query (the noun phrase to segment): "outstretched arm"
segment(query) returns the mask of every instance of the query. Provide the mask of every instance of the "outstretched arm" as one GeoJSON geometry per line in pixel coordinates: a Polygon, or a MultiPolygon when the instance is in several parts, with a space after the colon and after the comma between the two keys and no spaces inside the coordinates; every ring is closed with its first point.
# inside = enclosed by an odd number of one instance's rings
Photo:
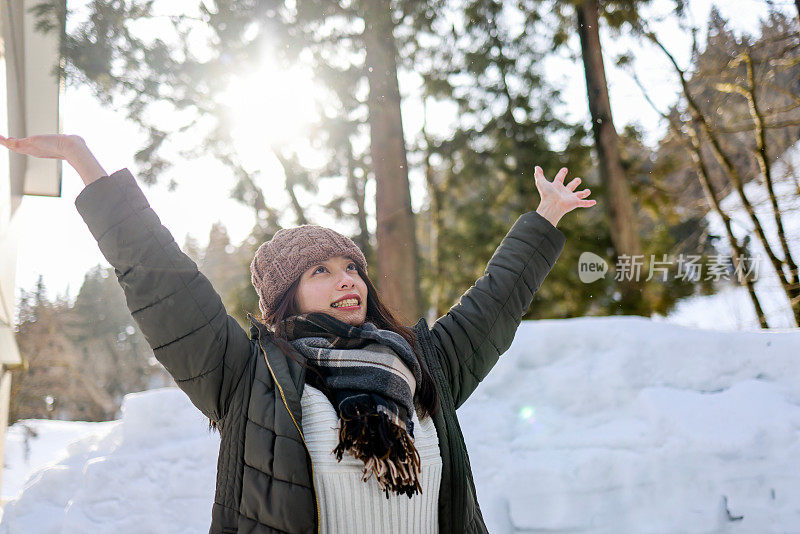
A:
{"type": "Polygon", "coordinates": [[[536,211],[528,212],[520,216],[498,247],[489,262],[484,274],[443,317],[439,318],[431,327],[431,337],[443,370],[448,380],[456,409],[463,404],[511,344],[522,317],[528,309],[535,293],[555,263],[565,244],[566,238],[555,226],[563,215],[576,207],[588,207],[595,204],[595,200],[583,200],[590,194],[588,189],[575,193],[580,178],[575,178],[566,187],[563,182],[567,169],[562,169],[551,183],[546,180],[540,168],[536,167],[535,178],[542,200],[536,211]]]}
{"type": "Polygon", "coordinates": [[[86,186],[75,200],[75,204],[106,259],[111,264],[124,291],[128,307],[156,356],[194,403],[208,417],[218,422],[225,416],[232,393],[239,382],[251,353],[249,337],[236,321],[226,313],[220,297],[192,260],[180,250],[169,231],[163,226],[128,169],[121,169],[108,177],[79,136],[43,135],[16,140],[0,137],[0,143],[15,151],[33,156],[65,159],[77,170],[86,186]]]}

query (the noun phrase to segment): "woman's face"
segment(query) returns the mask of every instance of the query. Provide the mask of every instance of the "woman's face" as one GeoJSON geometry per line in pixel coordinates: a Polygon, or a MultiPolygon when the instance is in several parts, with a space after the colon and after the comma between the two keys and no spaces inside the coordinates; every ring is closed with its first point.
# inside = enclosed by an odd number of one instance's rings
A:
{"type": "Polygon", "coordinates": [[[302,274],[299,282],[295,299],[295,306],[299,313],[321,312],[326,313],[350,325],[359,326],[365,321],[368,290],[366,284],[359,275],[354,261],[344,256],[337,256],[313,265],[302,274]],[[332,305],[337,302],[336,308],[332,305]]]}

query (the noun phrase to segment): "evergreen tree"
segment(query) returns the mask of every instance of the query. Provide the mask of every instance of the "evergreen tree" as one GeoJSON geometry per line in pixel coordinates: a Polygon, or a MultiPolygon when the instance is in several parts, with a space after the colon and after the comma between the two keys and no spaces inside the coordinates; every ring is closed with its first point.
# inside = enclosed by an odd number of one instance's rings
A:
{"type": "Polygon", "coordinates": [[[113,269],[97,266],[87,273],[74,304],[60,298],[52,302],[47,298],[46,286],[40,277],[33,292],[21,291],[16,338],[24,364],[23,368],[13,372],[10,417],[11,422],[24,418],[45,418],[98,421],[116,418],[125,394],[168,383],[166,372],[155,359],[147,342],[133,321],[113,269]]]}
{"type": "Polygon", "coordinates": [[[199,265],[201,260],[201,248],[199,243],[196,238],[191,235],[192,234],[187,234],[182,247],[181,246],[181,250],[191,258],[195,263],[199,265]]]}
{"type": "Polygon", "coordinates": [[[112,409],[108,396],[104,394],[80,372],[78,350],[64,334],[63,320],[67,311],[66,306],[53,304],[47,299],[45,284],[40,276],[33,292],[21,291],[21,313],[15,336],[23,362],[23,368],[12,371],[9,423],[28,418],[59,419],[74,419],[95,421],[109,418],[108,411],[112,409]]]}
{"type": "MultiPolygon", "coordinates": [[[[584,128],[560,120],[552,113],[560,99],[558,92],[546,83],[541,68],[544,53],[533,34],[514,23],[520,12],[498,1],[473,1],[452,10],[459,15],[449,27],[444,20],[437,21],[437,37],[417,52],[419,63],[427,66],[423,73],[429,103],[455,100],[459,106],[453,135],[435,135],[426,131],[418,146],[429,190],[427,239],[424,243],[431,258],[424,288],[434,315],[442,315],[479,276],[503,236],[520,214],[536,209],[539,199],[533,179],[533,167],[539,164],[551,178],[561,166],[569,166],[572,176],[585,176],[591,167],[584,128]],[[552,147],[553,139],[564,144],[560,151],[552,147]]],[[[587,312],[593,287],[577,281],[577,256],[580,251],[603,248],[608,239],[589,211],[564,220],[560,225],[571,237],[570,244],[538,293],[527,318],[565,316],[587,312]],[[537,301],[547,302],[545,307],[536,306],[537,301]]]]}
{"type": "MultiPolygon", "coordinates": [[[[231,245],[227,230],[221,221],[213,224],[209,234],[209,242],[202,254],[202,260],[200,264],[200,269],[209,279],[218,293],[222,296],[223,301],[227,310],[236,304],[229,299],[242,278],[249,280],[249,276],[243,276],[243,270],[237,267],[236,256],[236,247],[231,245]]],[[[247,269],[249,274],[249,263],[247,269]]]]}
{"type": "MultiPolygon", "coordinates": [[[[598,168],[598,175],[601,181],[600,193],[605,200],[604,204],[615,260],[623,256],[633,257],[643,253],[642,237],[640,228],[639,209],[631,190],[631,178],[624,173],[618,132],[614,125],[604,66],[604,58],[599,29],[602,22],[616,34],[627,28],[638,34],[642,7],[649,4],[651,0],[572,0],[565,2],[546,0],[526,0],[521,4],[531,31],[550,36],[555,48],[568,46],[572,35],[577,34],[580,44],[580,56],[584,69],[590,115],[598,168]]],[[[623,313],[649,314],[651,309],[643,280],[620,280],[615,291],[620,294],[619,311],[623,313]]],[[[682,12],[684,0],[675,0],[676,12],[682,12]]]]}
{"type": "MultiPolygon", "coordinates": [[[[149,144],[136,154],[143,179],[151,182],[170,165],[159,153],[164,141],[190,129],[193,145],[179,152],[189,158],[208,151],[231,168],[238,178],[237,196],[271,217],[277,216],[266,204],[252,173],[245,171],[230,134],[230,104],[220,98],[231,75],[257,68],[265,53],[275,54],[281,64],[292,64],[301,58],[312,66],[320,83],[333,88],[343,71],[356,85],[338,111],[354,110],[354,115],[340,117],[363,124],[368,132],[358,131],[359,138],[326,147],[331,151],[360,149],[359,153],[331,158],[348,164],[366,156],[376,183],[376,282],[389,303],[407,318],[420,313],[415,225],[411,207],[405,142],[400,112],[400,95],[397,71],[406,49],[413,49],[417,34],[428,26],[438,1],[404,2],[381,0],[343,3],[306,0],[297,2],[225,0],[216,2],[212,8],[200,1],[195,12],[164,15],[169,2],[93,0],[88,18],[67,35],[62,50],[68,82],[87,83],[104,103],[128,110],[128,117],[150,132],[149,144]],[[139,30],[146,24],[163,23],[167,29],[148,39],[139,30]],[[171,112],[151,113],[154,107],[171,112]],[[265,43],[273,44],[267,53],[265,43]]],[[[48,0],[37,6],[41,26],[59,27],[54,21],[69,16],[60,0],[48,0]]],[[[359,187],[346,187],[360,209],[359,187]]],[[[360,240],[365,243],[363,221],[359,218],[360,240]]],[[[336,177],[347,180],[351,174],[341,171],[336,177]]],[[[294,183],[286,181],[291,196],[294,183]]]]}
{"type": "Polygon", "coordinates": [[[82,353],[78,369],[112,398],[113,407],[108,408],[110,418],[121,404],[122,398],[125,394],[146,389],[151,371],[150,359],[152,352],[133,319],[126,304],[124,294],[112,269],[97,266],[87,273],[79,293],[65,320],[65,334],[82,353]]]}

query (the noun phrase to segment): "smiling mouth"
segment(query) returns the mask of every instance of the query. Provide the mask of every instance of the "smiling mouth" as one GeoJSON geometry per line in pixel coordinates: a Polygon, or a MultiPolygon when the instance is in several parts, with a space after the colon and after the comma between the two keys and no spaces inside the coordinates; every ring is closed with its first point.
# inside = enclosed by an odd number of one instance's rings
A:
{"type": "Polygon", "coordinates": [[[354,298],[350,299],[345,299],[332,304],[331,303],[331,307],[337,308],[350,309],[354,309],[360,307],[360,304],[358,300],[354,298]]]}

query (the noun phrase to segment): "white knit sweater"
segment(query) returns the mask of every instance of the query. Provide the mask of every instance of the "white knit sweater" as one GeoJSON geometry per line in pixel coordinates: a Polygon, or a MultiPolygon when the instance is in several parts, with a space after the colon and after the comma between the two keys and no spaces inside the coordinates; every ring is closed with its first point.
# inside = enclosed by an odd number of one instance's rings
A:
{"type": "Polygon", "coordinates": [[[420,454],[422,495],[416,494],[411,498],[390,493],[388,500],[372,475],[366,482],[362,481],[364,463],[346,452],[339,463],[332,452],[338,444],[339,421],[334,408],[322,392],[305,383],[301,399],[302,411],[302,430],[312,458],[314,483],[321,516],[321,534],[328,534],[438,533],[438,500],[442,465],[437,432],[430,416],[420,421],[416,412],[413,414],[415,446],[420,454]]]}

